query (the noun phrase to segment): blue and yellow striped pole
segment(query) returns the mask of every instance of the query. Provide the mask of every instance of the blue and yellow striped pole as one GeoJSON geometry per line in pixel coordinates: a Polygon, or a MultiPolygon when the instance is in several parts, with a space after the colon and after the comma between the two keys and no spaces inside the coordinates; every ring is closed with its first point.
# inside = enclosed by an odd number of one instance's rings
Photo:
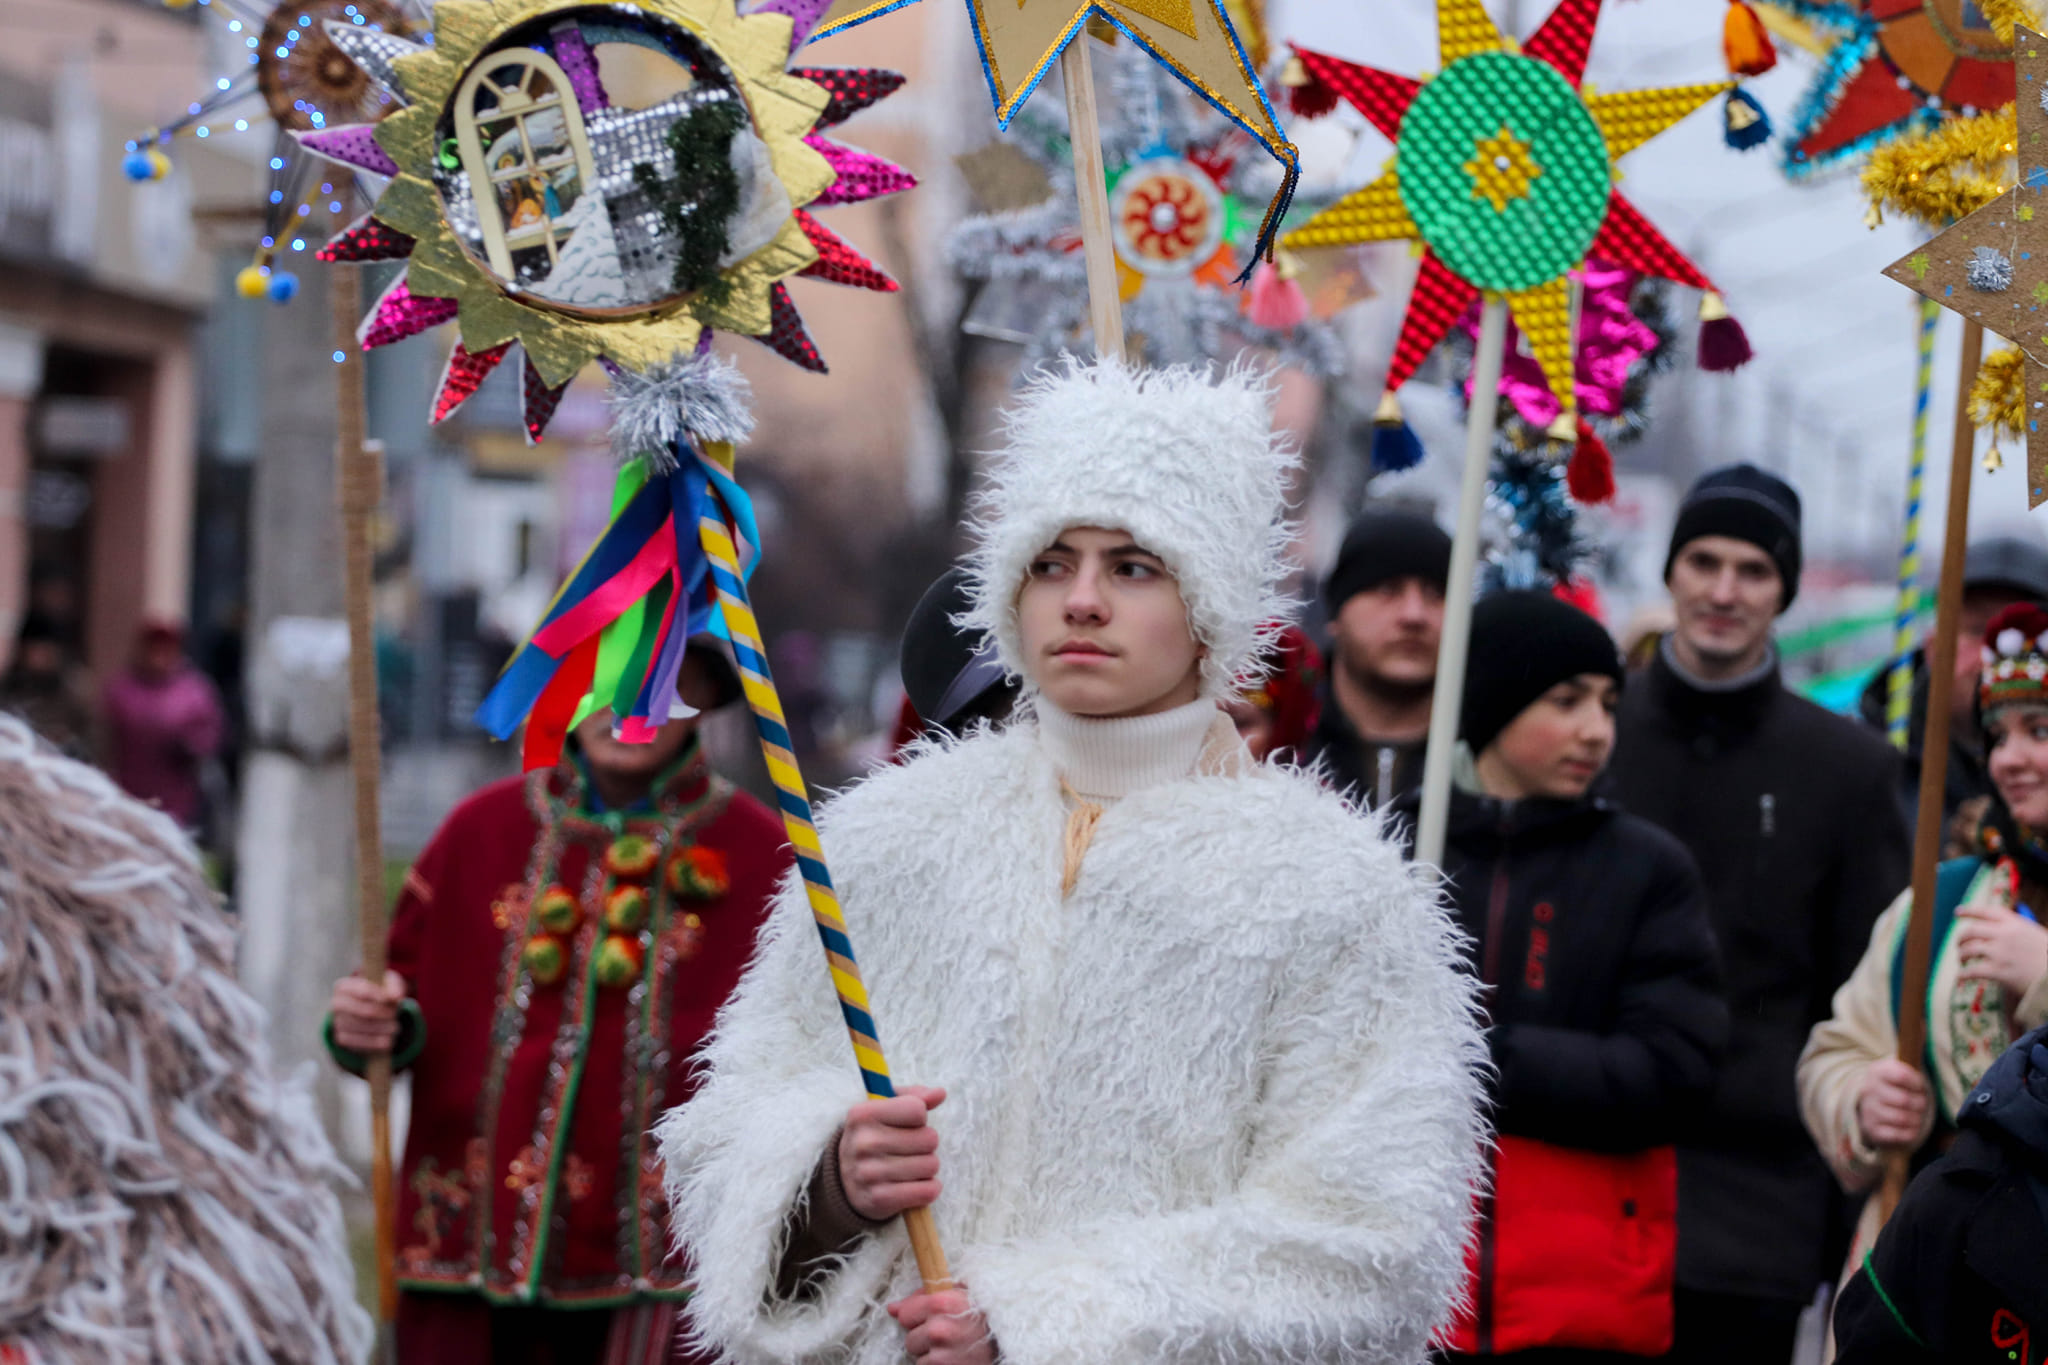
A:
{"type": "MultiPolygon", "coordinates": [[[[871,1099],[893,1098],[895,1092],[841,907],[836,897],[757,621],[753,615],[732,529],[721,516],[707,513],[699,519],[700,542],[710,562],[712,578],[784,823],[792,846],[866,1090],[871,1099]]],[[[912,1209],[903,1215],[926,1290],[951,1287],[951,1275],[928,1209],[912,1209]]],[[[730,473],[733,447],[723,443],[705,443],[705,456],[730,473]]]]}
{"type": "Polygon", "coordinates": [[[1930,299],[1920,301],[1916,386],[1905,520],[1899,564],[1893,660],[1887,678],[1886,730],[1891,745],[1903,752],[1908,746],[1913,679],[1912,658],[1919,605],[1920,531],[1936,321],[1940,306],[1930,299]]]}

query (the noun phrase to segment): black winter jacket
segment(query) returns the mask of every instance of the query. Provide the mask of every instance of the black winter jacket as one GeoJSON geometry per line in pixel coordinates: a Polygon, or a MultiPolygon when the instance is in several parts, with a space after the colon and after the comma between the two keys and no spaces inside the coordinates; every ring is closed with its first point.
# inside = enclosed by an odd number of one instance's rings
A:
{"type": "Polygon", "coordinates": [[[1928,1365],[1937,1361],[1982,1362],[1986,1365],[2041,1365],[2048,1357],[2048,1027],[2022,1039],[1995,1063],[1964,1108],[1959,1139],[1944,1157],[1916,1178],[1869,1257],[1842,1293],[1835,1315],[1839,1365],[1928,1365]]]}
{"type": "MultiPolygon", "coordinates": [[[[1443,869],[1460,924],[1472,941],[1473,968],[1486,986],[1490,1044],[1497,1073],[1493,1088],[1497,1131],[1580,1149],[1628,1152],[1674,1143],[1712,1090],[1714,1070],[1728,1033],[1727,1009],[1720,993],[1715,947],[1698,870],[1676,839],[1605,802],[1533,799],[1510,803],[1459,791],[1452,794],[1443,869]]],[[[1411,791],[1396,807],[1412,830],[1420,795],[1411,791]]]]}
{"type": "Polygon", "coordinates": [[[1847,1244],[1844,1201],[1798,1116],[1795,1085],[1796,1061],[1813,1025],[1830,1014],[1832,996],[1867,948],[1872,923],[1909,880],[1910,841],[1897,800],[1898,756],[1878,736],[1785,690],[1774,666],[1760,681],[1733,691],[1705,691],[1683,680],[1670,665],[1667,645],[1622,694],[1609,796],[1684,842],[1704,876],[1731,1012],[1731,1040],[1712,1103],[1680,1149],[1680,1287],[1805,1304],[1832,1275],[1847,1244]]]}
{"type": "Polygon", "coordinates": [[[1384,808],[1421,781],[1426,743],[1423,739],[1396,742],[1369,740],[1360,735],[1342,710],[1329,683],[1325,682],[1321,692],[1318,721],[1308,743],[1307,762],[1324,767],[1332,786],[1363,807],[1384,808]]]}

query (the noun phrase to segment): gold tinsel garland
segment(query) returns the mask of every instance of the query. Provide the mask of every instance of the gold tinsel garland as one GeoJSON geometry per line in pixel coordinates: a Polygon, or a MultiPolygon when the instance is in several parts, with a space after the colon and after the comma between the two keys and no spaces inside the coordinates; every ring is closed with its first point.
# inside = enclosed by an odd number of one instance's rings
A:
{"type": "Polygon", "coordinates": [[[2041,22],[2037,6],[2030,0],[1981,0],[1977,7],[1991,27],[1999,43],[2007,47],[2013,44],[2015,27],[2022,24],[2039,31],[2041,22]]]}
{"type": "Polygon", "coordinates": [[[2018,348],[2006,348],[1989,355],[1982,363],[1969,392],[1968,403],[1969,416],[1976,427],[1992,429],[1994,439],[2024,440],[2025,434],[2025,405],[2024,356],[2018,348]]]}
{"type": "Polygon", "coordinates": [[[1947,120],[1926,132],[1900,138],[1872,150],[1860,179],[1870,202],[1873,227],[1886,210],[1907,216],[1938,230],[1992,202],[2006,190],[2016,143],[2016,121],[2011,105],[1999,110],[1947,120]]]}
{"type": "MultiPolygon", "coordinates": [[[[2006,189],[2016,145],[2016,123],[2011,105],[1995,111],[1946,119],[1929,131],[1901,137],[1870,152],[1861,182],[1871,205],[1868,221],[1874,228],[1888,209],[1939,230],[1994,200],[2006,189]]],[[[2038,29],[2042,25],[2033,0],[1980,0],[1979,9],[2002,44],[2011,45],[2016,24],[2038,29]]]]}

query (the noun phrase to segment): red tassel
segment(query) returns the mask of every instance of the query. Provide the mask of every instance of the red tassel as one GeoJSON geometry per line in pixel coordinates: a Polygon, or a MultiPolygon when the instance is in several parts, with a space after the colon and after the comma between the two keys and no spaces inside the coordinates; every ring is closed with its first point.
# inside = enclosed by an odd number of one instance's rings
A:
{"type": "Polygon", "coordinates": [[[1340,101],[1339,93],[1304,66],[1302,82],[1287,86],[1287,101],[1292,114],[1305,119],[1321,118],[1336,109],[1340,101]]]}
{"type": "Polygon", "coordinates": [[[1254,325],[1282,332],[1291,331],[1306,321],[1310,313],[1308,298],[1290,272],[1272,262],[1261,262],[1254,271],[1249,290],[1247,317],[1254,325]]]}
{"type": "Polygon", "coordinates": [[[1702,323],[1697,361],[1701,369],[1714,372],[1728,372],[1739,368],[1753,358],[1753,351],[1742,327],[1732,316],[1702,323]]]}
{"type": "Polygon", "coordinates": [[[1606,503],[1612,499],[1616,490],[1613,461],[1609,449],[1583,417],[1577,421],[1577,437],[1575,447],[1567,468],[1567,489],[1575,501],[1588,505],[1606,503]]]}
{"type": "Polygon", "coordinates": [[[1724,19],[1723,47],[1728,69],[1732,75],[1743,77],[1757,76],[1773,68],[1777,60],[1775,48],[1766,28],[1754,9],[1744,0],[1733,0],[1724,19]]]}

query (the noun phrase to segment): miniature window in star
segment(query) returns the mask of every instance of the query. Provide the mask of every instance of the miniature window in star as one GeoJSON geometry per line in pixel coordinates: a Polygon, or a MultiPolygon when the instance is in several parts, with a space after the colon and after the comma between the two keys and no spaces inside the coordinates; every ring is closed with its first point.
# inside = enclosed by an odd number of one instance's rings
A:
{"type": "Polygon", "coordinates": [[[461,162],[469,179],[482,246],[493,271],[505,280],[527,284],[550,277],[576,224],[571,213],[594,179],[592,151],[570,81],[558,64],[545,53],[524,49],[496,53],[468,75],[455,101],[455,128],[461,162]]]}

